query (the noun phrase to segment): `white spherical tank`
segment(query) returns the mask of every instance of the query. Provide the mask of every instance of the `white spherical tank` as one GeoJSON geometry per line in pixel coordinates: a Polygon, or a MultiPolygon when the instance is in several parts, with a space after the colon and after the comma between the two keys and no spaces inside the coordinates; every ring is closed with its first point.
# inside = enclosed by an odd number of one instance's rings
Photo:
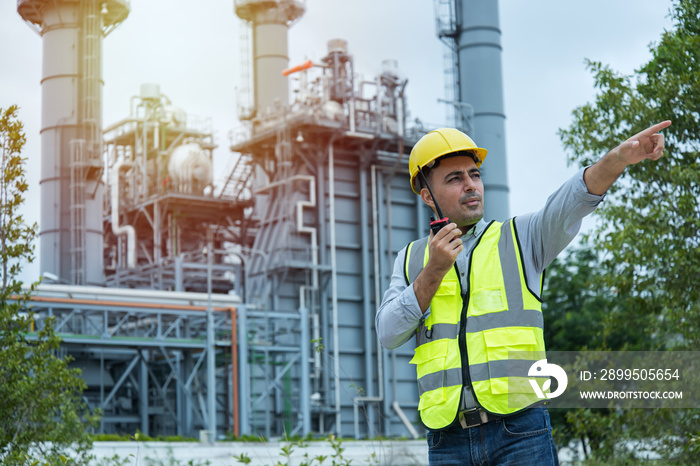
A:
{"type": "Polygon", "coordinates": [[[168,164],[168,174],[171,186],[177,191],[182,192],[201,194],[204,188],[210,184],[212,180],[212,163],[207,153],[196,143],[186,143],[175,148],[170,156],[168,164]]]}

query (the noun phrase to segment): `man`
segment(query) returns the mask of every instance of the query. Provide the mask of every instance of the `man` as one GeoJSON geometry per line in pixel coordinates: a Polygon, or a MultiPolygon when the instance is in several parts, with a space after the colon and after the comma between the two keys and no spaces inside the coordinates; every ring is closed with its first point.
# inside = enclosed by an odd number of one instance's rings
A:
{"type": "Polygon", "coordinates": [[[583,217],[595,210],[607,190],[629,165],[661,158],[665,140],[658,132],[672,123],[665,121],[640,132],[609,152],[596,163],[583,169],[558,189],[539,212],[520,216],[502,223],[484,221],[484,188],[479,171],[487,152],[458,129],[444,128],[428,133],[413,148],[409,161],[412,189],[439,216],[429,236],[408,245],[397,255],[390,286],[376,315],[376,327],[382,345],[389,349],[398,347],[416,335],[415,355],[411,362],[417,369],[421,421],[428,429],[429,460],[431,465],[476,464],[558,464],[547,409],[539,403],[528,381],[528,370],[536,360],[544,358],[543,323],[541,308],[543,271],[577,234],[583,217]],[[449,220],[438,230],[440,212],[449,220]]]}

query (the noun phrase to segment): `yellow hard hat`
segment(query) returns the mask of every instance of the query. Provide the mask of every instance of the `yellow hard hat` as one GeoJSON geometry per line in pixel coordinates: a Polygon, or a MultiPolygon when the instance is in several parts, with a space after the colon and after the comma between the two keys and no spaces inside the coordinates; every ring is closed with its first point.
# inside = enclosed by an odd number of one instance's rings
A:
{"type": "Polygon", "coordinates": [[[473,140],[463,132],[453,128],[441,128],[432,131],[423,136],[414,146],[410,154],[409,163],[410,180],[412,189],[416,194],[421,194],[414,180],[418,174],[418,168],[422,168],[429,165],[434,161],[441,157],[451,153],[462,151],[471,151],[476,154],[477,159],[476,166],[480,167],[487,154],[487,149],[477,147],[473,140]]]}

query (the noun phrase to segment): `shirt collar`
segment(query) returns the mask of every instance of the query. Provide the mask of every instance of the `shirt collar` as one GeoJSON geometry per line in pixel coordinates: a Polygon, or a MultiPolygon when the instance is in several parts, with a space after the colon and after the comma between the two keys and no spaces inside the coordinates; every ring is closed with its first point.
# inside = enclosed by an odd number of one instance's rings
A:
{"type": "Polygon", "coordinates": [[[488,224],[482,219],[480,220],[466,232],[463,236],[472,237],[477,237],[483,233],[488,224]]]}

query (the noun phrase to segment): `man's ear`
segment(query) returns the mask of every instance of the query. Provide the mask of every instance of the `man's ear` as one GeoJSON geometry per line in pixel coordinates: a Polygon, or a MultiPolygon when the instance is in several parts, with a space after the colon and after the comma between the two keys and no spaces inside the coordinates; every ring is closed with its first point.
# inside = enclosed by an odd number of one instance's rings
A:
{"type": "Polygon", "coordinates": [[[434,202],[432,197],[428,189],[424,187],[424,188],[421,189],[420,194],[422,201],[427,205],[433,210],[433,213],[435,211],[434,202]]]}

